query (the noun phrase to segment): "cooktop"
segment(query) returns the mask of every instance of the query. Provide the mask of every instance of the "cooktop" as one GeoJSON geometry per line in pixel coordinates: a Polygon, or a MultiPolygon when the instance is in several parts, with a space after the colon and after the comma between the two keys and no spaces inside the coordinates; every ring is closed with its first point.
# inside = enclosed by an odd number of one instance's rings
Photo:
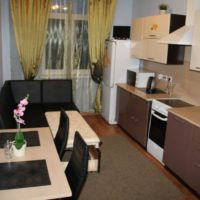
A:
{"type": "Polygon", "coordinates": [[[163,103],[172,107],[185,107],[194,106],[190,104],[179,99],[161,99],[163,100],[158,100],[158,101],[163,103]]]}

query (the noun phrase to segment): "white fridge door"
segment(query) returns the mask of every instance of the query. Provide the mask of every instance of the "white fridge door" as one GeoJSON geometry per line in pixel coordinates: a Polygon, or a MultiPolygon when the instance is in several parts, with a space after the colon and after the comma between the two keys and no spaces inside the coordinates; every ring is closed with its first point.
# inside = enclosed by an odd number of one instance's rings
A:
{"type": "Polygon", "coordinates": [[[107,87],[104,83],[102,89],[103,90],[102,95],[103,95],[102,102],[102,113],[101,113],[104,119],[110,124],[116,124],[116,102],[117,90],[117,86],[112,87],[114,88],[107,87]]]}
{"type": "Polygon", "coordinates": [[[111,88],[114,87],[114,82],[115,84],[114,80],[115,66],[115,60],[116,46],[115,41],[110,40],[106,42],[106,53],[107,57],[106,61],[107,60],[106,64],[103,69],[103,82],[106,86],[111,88]]]}
{"type": "Polygon", "coordinates": [[[135,58],[131,57],[131,41],[129,40],[114,40],[116,41],[115,60],[115,69],[114,82],[117,83],[126,83],[127,75],[127,69],[139,68],[139,60],[135,58]]]}

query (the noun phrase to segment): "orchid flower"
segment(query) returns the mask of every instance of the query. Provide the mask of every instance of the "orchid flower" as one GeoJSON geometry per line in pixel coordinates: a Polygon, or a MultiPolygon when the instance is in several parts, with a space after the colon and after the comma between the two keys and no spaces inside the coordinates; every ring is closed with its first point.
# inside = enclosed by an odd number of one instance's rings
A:
{"type": "Polygon", "coordinates": [[[29,95],[28,95],[23,99],[21,100],[17,107],[18,108],[13,110],[14,117],[17,123],[18,127],[20,127],[20,124],[25,124],[25,121],[20,117],[24,116],[24,112],[26,109],[26,105],[28,105],[28,99],[29,95]]]}

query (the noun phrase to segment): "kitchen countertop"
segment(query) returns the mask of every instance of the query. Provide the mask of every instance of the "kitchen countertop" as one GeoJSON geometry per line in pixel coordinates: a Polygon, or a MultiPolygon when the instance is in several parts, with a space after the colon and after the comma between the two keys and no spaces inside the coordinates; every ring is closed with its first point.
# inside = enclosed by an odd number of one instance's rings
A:
{"type": "Polygon", "coordinates": [[[152,94],[148,94],[133,86],[129,85],[125,83],[121,84],[122,83],[118,84],[117,85],[117,86],[125,90],[142,98],[148,101],[150,101],[154,99],[165,99],[174,98],[178,98],[178,96],[172,95],[166,94],[168,93],[152,94]]]}
{"type": "Polygon", "coordinates": [[[200,106],[194,106],[192,107],[187,107],[175,108],[171,108],[168,110],[169,112],[174,114],[183,119],[199,127],[200,127],[200,106]]]}
{"type": "MultiPolygon", "coordinates": [[[[191,107],[171,108],[169,109],[169,113],[170,112],[187,121],[199,127],[200,127],[200,106],[193,106],[191,107]]],[[[133,86],[124,83],[122,84],[117,84],[117,86],[127,91],[144,99],[145,100],[150,101],[154,99],[161,99],[178,98],[182,99],[180,97],[173,95],[169,96],[171,95],[165,93],[159,94],[148,94],[133,86]]]]}

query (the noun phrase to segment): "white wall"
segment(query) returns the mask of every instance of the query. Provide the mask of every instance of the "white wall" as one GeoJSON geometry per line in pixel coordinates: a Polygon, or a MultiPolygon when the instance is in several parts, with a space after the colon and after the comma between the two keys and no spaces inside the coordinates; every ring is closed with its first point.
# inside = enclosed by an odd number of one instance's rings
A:
{"type": "Polygon", "coordinates": [[[181,14],[185,15],[186,13],[186,8],[187,0],[151,0],[133,0],[133,18],[138,17],[152,15],[157,15],[159,12],[158,5],[162,3],[165,3],[169,5],[169,9],[170,13],[177,14],[181,14]]]}
{"type": "Polygon", "coordinates": [[[9,1],[1,0],[1,16],[0,14],[1,22],[1,44],[2,52],[0,52],[2,57],[1,63],[2,81],[8,80],[11,79],[11,72],[10,55],[10,29],[9,24],[10,19],[9,8],[9,1]]]}
{"type": "MultiPolygon", "coordinates": [[[[0,89],[3,84],[3,75],[2,72],[3,74],[2,65],[2,48],[0,48],[0,89]]],[[[2,24],[0,19],[0,43],[2,46],[2,28],[1,24],[2,24]]],[[[1,2],[0,0],[0,17],[2,12],[1,11],[2,7],[1,2]]]]}
{"type": "Polygon", "coordinates": [[[117,2],[116,6],[116,10],[114,20],[113,25],[130,26],[131,24],[132,15],[133,1],[135,0],[116,0],[117,2]]]}

